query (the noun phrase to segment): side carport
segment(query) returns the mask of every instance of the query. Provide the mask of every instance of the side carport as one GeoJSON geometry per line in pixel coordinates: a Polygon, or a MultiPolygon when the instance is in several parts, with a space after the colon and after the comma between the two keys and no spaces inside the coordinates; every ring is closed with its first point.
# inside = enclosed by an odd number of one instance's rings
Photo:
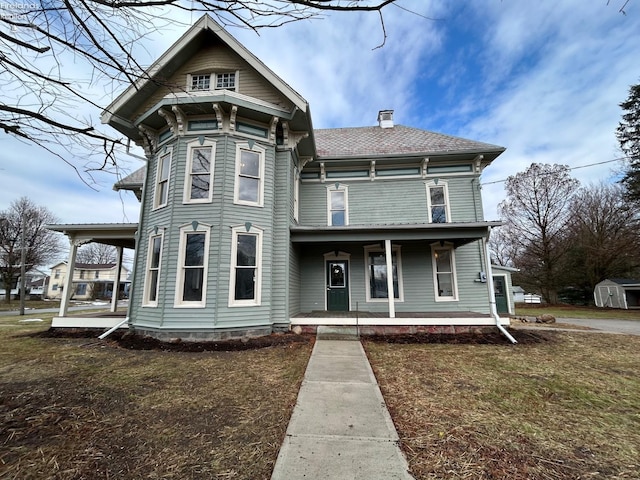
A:
{"type": "Polygon", "coordinates": [[[118,292],[120,288],[120,278],[122,267],[124,248],[135,249],[138,223],[117,224],[111,223],[109,224],[61,224],[47,225],[48,229],[65,234],[69,240],[70,247],[68,264],[68,273],[65,280],[59,315],[52,320],[52,327],[84,327],[107,328],[122,322],[122,317],[116,313],[118,305],[118,295],[112,295],[110,314],[106,315],[81,317],[68,317],[68,309],[72,291],[73,275],[75,268],[77,252],[78,247],[91,242],[114,246],[117,250],[116,271],[113,288],[113,292],[118,292]]]}

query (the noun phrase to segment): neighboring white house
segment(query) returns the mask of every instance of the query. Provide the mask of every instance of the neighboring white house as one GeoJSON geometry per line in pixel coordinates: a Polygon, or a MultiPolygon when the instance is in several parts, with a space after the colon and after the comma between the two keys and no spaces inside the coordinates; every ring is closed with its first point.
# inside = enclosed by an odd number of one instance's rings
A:
{"type": "Polygon", "coordinates": [[[597,284],[594,291],[594,299],[597,307],[619,308],[621,309],[640,308],[640,280],[636,279],[625,279],[616,278],[612,279],[607,279],[597,284]]]}
{"type": "MultiPolygon", "coordinates": [[[[75,263],[72,281],[73,289],[72,298],[77,300],[102,299],[111,299],[113,290],[113,284],[116,277],[117,263],[97,264],[75,263]]],[[[47,298],[61,298],[63,291],[65,279],[67,275],[68,266],[67,262],[61,262],[51,267],[51,274],[47,292],[47,298]]],[[[123,266],[121,270],[120,279],[120,296],[125,295],[128,291],[128,283],[129,270],[123,266]]]]}

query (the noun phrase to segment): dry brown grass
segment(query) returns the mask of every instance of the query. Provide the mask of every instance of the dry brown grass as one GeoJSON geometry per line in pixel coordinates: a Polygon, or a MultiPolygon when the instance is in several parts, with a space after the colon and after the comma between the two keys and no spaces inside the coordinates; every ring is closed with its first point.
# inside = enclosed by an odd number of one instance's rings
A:
{"type": "Polygon", "coordinates": [[[366,349],[399,434],[412,472],[417,479],[639,479],[640,473],[640,337],[585,333],[553,332],[537,332],[541,342],[515,345],[443,344],[389,344],[382,342],[365,342],[366,349]]]}
{"type": "Polygon", "coordinates": [[[0,355],[0,479],[204,479],[269,479],[293,408],[311,349],[310,341],[239,352],[209,352],[195,353],[127,350],[114,343],[78,338],[41,338],[24,336],[25,331],[35,331],[34,327],[8,327],[0,330],[1,347],[0,355]]]}

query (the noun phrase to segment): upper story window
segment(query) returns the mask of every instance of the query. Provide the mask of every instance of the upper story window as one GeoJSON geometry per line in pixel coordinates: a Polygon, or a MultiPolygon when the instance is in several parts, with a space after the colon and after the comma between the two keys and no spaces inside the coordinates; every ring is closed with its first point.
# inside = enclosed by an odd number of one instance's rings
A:
{"type": "Polygon", "coordinates": [[[163,243],[163,234],[157,234],[150,237],[149,242],[147,260],[147,273],[145,277],[143,305],[150,306],[157,306],[159,286],[159,280],[161,263],[161,259],[163,243]]]}
{"type": "Polygon", "coordinates": [[[299,208],[300,186],[300,173],[298,167],[294,167],[293,174],[294,187],[293,190],[293,217],[296,222],[299,220],[299,208]]]}
{"type": "Polygon", "coordinates": [[[154,201],[154,208],[158,208],[167,205],[168,201],[169,181],[171,166],[172,149],[168,148],[158,159],[156,179],[156,185],[154,201]]]}
{"type": "Polygon", "coordinates": [[[247,232],[246,226],[232,228],[232,257],[230,277],[229,300],[229,306],[248,306],[261,305],[261,288],[262,268],[261,264],[262,250],[262,230],[252,225],[247,232]]]}
{"type": "Polygon", "coordinates": [[[187,150],[187,163],[185,177],[184,203],[197,203],[210,202],[212,199],[215,147],[215,142],[205,140],[201,141],[198,140],[188,143],[187,150]]]}
{"type": "Polygon", "coordinates": [[[238,72],[232,72],[211,73],[201,74],[189,74],[188,77],[187,84],[190,91],[232,90],[237,90],[237,86],[238,72]]]}
{"type": "Polygon", "coordinates": [[[248,144],[237,144],[236,149],[236,162],[235,203],[240,204],[256,206],[263,206],[265,157],[265,149],[255,144],[250,148],[248,144]]]}
{"type": "Polygon", "coordinates": [[[100,273],[97,269],[95,272],[94,278],[97,279],[101,278],[100,277],[100,273]]]}
{"type": "Polygon", "coordinates": [[[236,72],[230,72],[228,73],[220,73],[216,74],[216,89],[220,89],[235,90],[236,88],[236,72]]]}
{"type": "Polygon", "coordinates": [[[85,277],[85,272],[84,270],[80,270],[79,274],[79,278],[82,279],[86,278],[85,277]]]}
{"type": "Polygon", "coordinates": [[[207,91],[211,89],[211,74],[206,74],[202,75],[191,75],[191,79],[190,88],[191,91],[207,91]]]}
{"type": "Polygon", "coordinates": [[[448,197],[448,188],[446,182],[438,181],[439,182],[434,181],[426,183],[427,193],[429,223],[446,223],[451,221],[450,216],[450,211],[448,197]]]}
{"type": "Polygon", "coordinates": [[[348,187],[337,183],[327,189],[327,207],[328,225],[333,226],[343,226],[348,225],[348,187]]]}
{"type": "Polygon", "coordinates": [[[204,307],[206,303],[206,291],[210,227],[196,223],[195,230],[192,224],[181,228],[175,302],[175,307],[204,307]]]}
{"type": "Polygon", "coordinates": [[[457,293],[454,249],[452,244],[439,242],[432,245],[432,264],[434,280],[435,296],[435,301],[452,301],[457,300],[457,293]]]}
{"type": "Polygon", "coordinates": [[[61,275],[61,270],[59,269],[55,269],[54,277],[55,279],[59,279],[61,275]]]}

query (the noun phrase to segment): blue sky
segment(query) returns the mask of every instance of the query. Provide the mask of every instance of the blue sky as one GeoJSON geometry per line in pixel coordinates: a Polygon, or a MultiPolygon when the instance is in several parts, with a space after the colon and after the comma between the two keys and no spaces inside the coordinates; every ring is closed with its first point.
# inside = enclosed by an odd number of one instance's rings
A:
{"type": "MultiPolygon", "coordinates": [[[[592,0],[539,1],[469,0],[447,1],[399,0],[384,11],[387,40],[381,48],[383,34],[378,14],[338,14],[261,31],[259,36],[249,30],[229,29],[230,33],[309,101],[315,128],[375,125],[378,110],[394,108],[396,123],[505,146],[507,150],[482,174],[485,218],[498,219],[496,206],[504,197],[503,182],[506,177],[525,170],[531,162],[567,164],[573,168],[608,161],[620,156],[614,133],[621,114],[618,104],[627,98],[629,85],[640,82],[640,6],[633,0],[626,5],[626,15],[619,12],[624,0],[592,0]]],[[[112,173],[95,173],[87,186],[66,163],[46,152],[23,144],[0,132],[0,210],[7,208],[10,202],[24,195],[53,211],[62,223],[137,221],[139,203],[131,193],[115,193],[111,188],[116,179],[112,173]]],[[[173,28],[151,35],[139,48],[140,62],[149,64],[171,45],[195,19],[185,14],[173,28]]],[[[580,182],[614,181],[618,162],[573,170],[580,182]]],[[[64,71],[79,78],[89,77],[89,69],[69,56],[64,71]]],[[[99,124],[99,112],[83,105],[77,115],[90,119],[111,136],[116,133],[99,124]]],[[[109,86],[94,83],[90,88],[106,107],[110,100],[109,86]]],[[[123,174],[143,165],[121,154],[123,174]]],[[[72,164],[83,165],[87,158],[65,157],[72,164]]]]}

